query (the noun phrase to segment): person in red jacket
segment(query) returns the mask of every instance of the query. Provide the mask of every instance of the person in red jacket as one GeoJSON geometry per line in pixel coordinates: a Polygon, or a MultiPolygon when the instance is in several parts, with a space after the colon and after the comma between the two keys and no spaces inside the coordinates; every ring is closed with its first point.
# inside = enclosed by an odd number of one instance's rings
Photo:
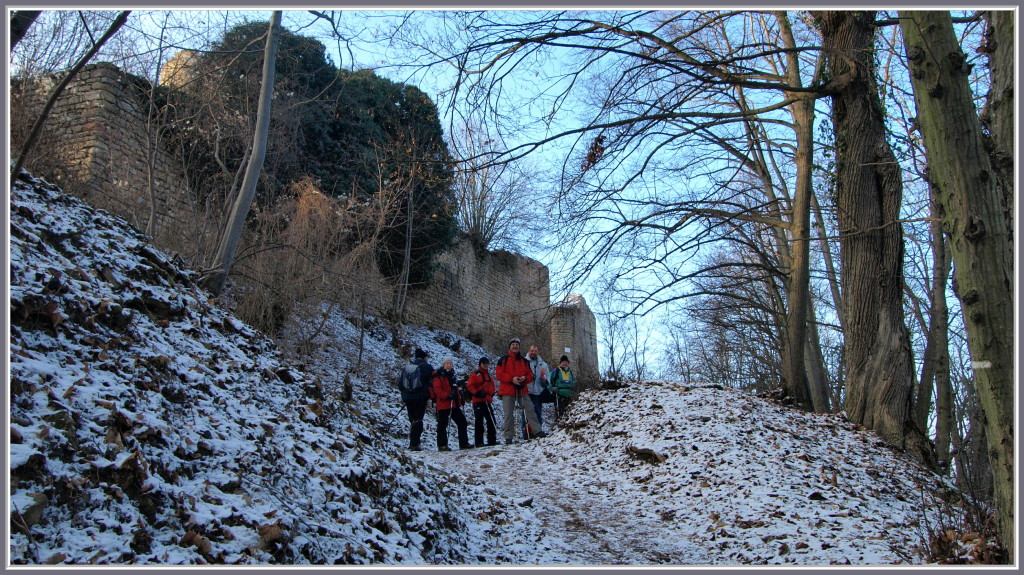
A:
{"type": "Polygon", "coordinates": [[[533,381],[534,375],[529,363],[520,353],[520,342],[519,338],[513,338],[509,344],[509,353],[497,361],[495,375],[499,382],[499,395],[502,399],[503,405],[503,433],[506,446],[512,444],[514,436],[514,420],[513,411],[517,403],[523,411],[527,421],[528,438],[532,439],[544,436],[531,401],[528,407],[525,399],[528,384],[533,381]]]}
{"type": "Polygon", "coordinates": [[[429,392],[431,399],[435,401],[437,422],[437,443],[438,451],[450,451],[448,444],[448,424],[450,419],[456,423],[460,449],[466,449],[472,447],[468,440],[468,423],[461,408],[462,402],[457,385],[452,360],[446,358],[442,367],[434,372],[429,392]]]}
{"type": "Polygon", "coordinates": [[[468,380],[467,387],[472,399],[472,403],[475,419],[474,438],[476,447],[496,445],[496,428],[493,410],[491,403],[496,390],[494,381],[489,372],[489,358],[481,357],[478,365],[478,369],[471,374],[468,380]],[[486,424],[487,442],[484,445],[484,428],[486,424]]]}

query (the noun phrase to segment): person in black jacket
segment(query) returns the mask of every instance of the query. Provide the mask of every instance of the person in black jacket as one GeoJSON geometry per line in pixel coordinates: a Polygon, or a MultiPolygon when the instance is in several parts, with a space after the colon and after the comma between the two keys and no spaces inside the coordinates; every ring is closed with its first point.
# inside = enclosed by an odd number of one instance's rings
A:
{"type": "Polygon", "coordinates": [[[434,369],[428,362],[428,355],[424,350],[417,348],[410,363],[418,366],[419,373],[420,387],[413,391],[401,390],[402,399],[406,406],[410,423],[409,442],[409,449],[413,451],[422,451],[421,438],[424,428],[423,420],[429,399],[429,389],[434,369]]]}

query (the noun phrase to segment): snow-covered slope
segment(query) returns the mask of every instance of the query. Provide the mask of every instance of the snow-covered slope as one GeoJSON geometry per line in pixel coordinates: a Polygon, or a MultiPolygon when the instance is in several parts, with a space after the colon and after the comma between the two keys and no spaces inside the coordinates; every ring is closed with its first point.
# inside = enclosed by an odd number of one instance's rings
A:
{"type": "MultiPolygon", "coordinates": [[[[559,427],[546,415],[547,438],[517,445],[443,453],[433,452],[435,423],[429,410],[424,453],[405,452],[407,423],[389,379],[401,363],[395,336],[385,323],[338,309],[312,338],[296,324],[281,337],[283,350],[217,306],[179,269],[122,221],[90,208],[42,181],[19,182],[11,196],[10,343],[10,559],[11,563],[116,564],[284,563],[581,565],[600,564],[920,564],[930,530],[938,525],[948,484],[838,416],[808,415],[727,389],[656,382],[582,393],[559,427]],[[351,384],[352,400],[341,401],[345,380],[351,384]]],[[[487,351],[446,330],[409,327],[405,342],[426,348],[436,364],[449,355],[463,377],[487,351]]],[[[955,532],[965,556],[978,540],[955,532]]]]}
{"type": "Polygon", "coordinates": [[[208,296],[123,222],[93,209],[39,180],[17,184],[11,198],[10,459],[11,563],[330,563],[408,563],[461,562],[465,521],[436,478],[406,456],[372,426],[335,401],[325,401],[319,380],[282,362],[272,342],[207,301],[208,296]]]}
{"type": "Polygon", "coordinates": [[[836,417],[801,413],[753,396],[716,386],[688,387],[673,382],[648,382],[619,389],[589,393],[580,398],[551,437],[481,459],[460,454],[456,459],[466,475],[516,498],[535,497],[533,508],[562,534],[571,537],[575,558],[592,557],[604,562],[697,564],[796,564],[800,565],[917,563],[922,561],[928,526],[939,520],[937,502],[949,487],[920,465],[878,442],[878,437],[836,417]]]}

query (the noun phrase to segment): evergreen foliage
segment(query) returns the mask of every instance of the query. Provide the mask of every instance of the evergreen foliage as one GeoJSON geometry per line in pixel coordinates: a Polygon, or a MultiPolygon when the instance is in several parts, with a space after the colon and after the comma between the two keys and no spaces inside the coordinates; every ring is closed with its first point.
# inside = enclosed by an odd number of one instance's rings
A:
{"type": "MultiPolygon", "coordinates": [[[[277,58],[274,104],[270,139],[255,204],[262,210],[271,210],[286,198],[293,183],[312,178],[322,192],[335,197],[349,197],[357,204],[371,201],[378,193],[392,197],[377,255],[381,272],[392,277],[400,274],[405,244],[407,204],[409,196],[414,201],[411,285],[427,282],[434,257],[451,245],[457,231],[452,162],[433,101],[418,88],[379,77],[370,70],[350,71],[332,66],[320,41],[284,30],[277,58]]],[[[197,57],[192,80],[181,87],[174,100],[178,118],[192,118],[179,140],[182,151],[196,164],[193,172],[204,196],[214,198],[235,190],[236,170],[247,158],[258,96],[266,22],[252,22],[235,27],[197,57]]]]}

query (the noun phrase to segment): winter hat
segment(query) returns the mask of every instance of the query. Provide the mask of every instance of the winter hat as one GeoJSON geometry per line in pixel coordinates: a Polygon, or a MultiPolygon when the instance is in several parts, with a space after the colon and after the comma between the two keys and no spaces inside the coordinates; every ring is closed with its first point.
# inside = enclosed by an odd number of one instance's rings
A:
{"type": "Polygon", "coordinates": [[[520,343],[521,345],[521,340],[518,338],[513,338],[509,341],[509,345],[510,347],[512,343],[520,343]]]}
{"type": "Polygon", "coordinates": [[[566,355],[562,355],[559,361],[559,363],[564,362],[569,362],[569,360],[567,356],[566,355]]]}
{"type": "Polygon", "coordinates": [[[417,348],[414,354],[415,358],[422,359],[428,357],[428,353],[423,350],[419,348],[417,348]]]}
{"type": "Polygon", "coordinates": [[[485,356],[486,357],[481,357],[478,363],[479,365],[488,364],[489,366],[489,358],[485,356]]]}

